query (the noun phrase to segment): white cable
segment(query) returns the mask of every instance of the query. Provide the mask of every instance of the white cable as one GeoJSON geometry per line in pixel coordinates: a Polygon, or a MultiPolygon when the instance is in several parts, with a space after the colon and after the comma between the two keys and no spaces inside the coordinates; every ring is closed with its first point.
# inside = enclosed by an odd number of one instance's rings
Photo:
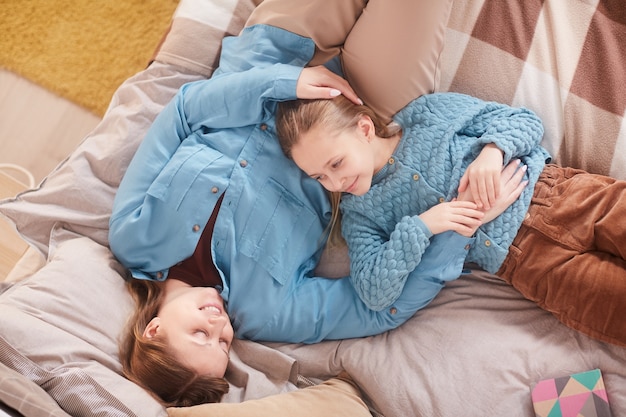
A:
{"type": "Polygon", "coordinates": [[[28,180],[28,188],[34,188],[35,186],[35,181],[34,177],[30,171],[29,171],[25,168],[19,165],[10,163],[0,163],[0,169],[8,169],[17,171],[24,175],[28,180]]]}

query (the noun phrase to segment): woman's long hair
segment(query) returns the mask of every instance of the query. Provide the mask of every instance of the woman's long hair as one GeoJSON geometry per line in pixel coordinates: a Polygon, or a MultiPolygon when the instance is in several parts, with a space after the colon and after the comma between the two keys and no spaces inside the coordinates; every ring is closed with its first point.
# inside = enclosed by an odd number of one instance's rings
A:
{"type": "Polygon", "coordinates": [[[176,359],[174,354],[168,347],[166,341],[157,337],[150,339],[143,336],[144,330],[148,324],[157,314],[163,299],[163,292],[157,283],[147,280],[129,278],[126,285],[135,298],[136,308],[130,320],[120,345],[120,358],[125,376],[148,391],[166,407],[175,406],[179,407],[218,402],[228,390],[229,386],[225,379],[199,375],[176,359]]]}
{"type": "MultiPolygon", "coordinates": [[[[285,155],[292,159],[292,149],[304,134],[317,127],[322,126],[325,131],[336,133],[350,129],[355,129],[362,116],[368,116],[373,122],[376,135],[382,138],[392,137],[400,131],[400,126],[394,123],[386,125],[376,113],[366,105],[356,105],[342,95],[330,99],[307,100],[303,99],[279,102],[277,107],[276,120],[276,129],[280,145],[285,155]]],[[[330,246],[345,244],[341,233],[339,204],[342,192],[329,192],[329,198],[332,209],[332,215],[327,231],[329,237],[328,241],[330,246]]]]}

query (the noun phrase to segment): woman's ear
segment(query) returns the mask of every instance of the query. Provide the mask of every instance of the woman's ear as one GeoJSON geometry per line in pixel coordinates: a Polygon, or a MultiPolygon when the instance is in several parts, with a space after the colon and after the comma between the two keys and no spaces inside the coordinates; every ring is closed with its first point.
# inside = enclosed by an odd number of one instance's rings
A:
{"type": "Polygon", "coordinates": [[[357,123],[357,127],[361,134],[366,138],[368,142],[371,142],[375,134],[375,130],[373,121],[370,117],[366,115],[362,115],[357,123]]]}
{"type": "Polygon", "coordinates": [[[160,328],[160,318],[158,317],[154,317],[148,324],[144,330],[143,335],[144,338],[150,339],[154,338],[159,332],[160,328]]]}

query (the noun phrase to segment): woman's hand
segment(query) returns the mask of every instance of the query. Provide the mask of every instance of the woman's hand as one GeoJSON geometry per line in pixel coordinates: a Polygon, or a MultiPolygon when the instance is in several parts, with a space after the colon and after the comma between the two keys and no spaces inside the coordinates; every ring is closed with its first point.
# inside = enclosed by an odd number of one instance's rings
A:
{"type": "MultiPolygon", "coordinates": [[[[483,210],[485,215],[482,220],[483,224],[487,223],[494,219],[507,209],[521,194],[521,193],[527,185],[529,181],[522,181],[527,168],[526,164],[520,168],[520,160],[518,159],[509,163],[501,172],[498,196],[489,210],[483,210]]],[[[471,190],[467,189],[458,195],[458,200],[467,201],[474,201],[471,190]]]]}
{"type": "Polygon", "coordinates": [[[482,223],[484,213],[478,209],[475,203],[467,201],[458,201],[454,201],[441,203],[431,208],[418,216],[425,224],[433,234],[438,234],[450,230],[454,231],[464,236],[471,237],[482,223]]]}
{"type": "Polygon", "coordinates": [[[469,188],[478,207],[485,210],[489,210],[495,202],[499,195],[500,189],[500,178],[503,162],[503,153],[495,144],[491,143],[484,146],[477,158],[470,164],[461,179],[458,190],[459,194],[463,193],[469,188]]]}
{"type": "Polygon", "coordinates": [[[351,101],[359,105],[363,103],[346,80],[338,75],[332,72],[323,66],[317,66],[304,68],[297,82],[296,89],[296,94],[299,99],[330,99],[342,94],[351,101]]]}

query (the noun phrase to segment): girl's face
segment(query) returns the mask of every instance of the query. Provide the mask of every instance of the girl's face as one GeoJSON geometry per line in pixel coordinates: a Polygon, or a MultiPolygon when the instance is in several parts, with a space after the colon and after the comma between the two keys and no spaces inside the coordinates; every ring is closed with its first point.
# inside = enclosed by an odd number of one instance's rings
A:
{"type": "Polygon", "coordinates": [[[206,375],[220,378],[224,376],[229,360],[229,352],[233,337],[233,329],[224,307],[223,299],[215,289],[210,287],[202,287],[180,286],[168,292],[157,316],[149,323],[144,332],[144,336],[150,338],[158,335],[163,337],[174,351],[177,359],[201,375],[206,375]]]}
{"type": "Polygon", "coordinates": [[[320,182],[327,190],[335,192],[344,192],[362,196],[370,190],[373,175],[381,168],[376,157],[376,149],[373,145],[373,139],[375,138],[373,125],[368,117],[363,117],[356,127],[333,134],[329,134],[327,129],[322,126],[315,127],[300,137],[298,142],[291,148],[291,154],[294,161],[306,174],[320,182]]]}

